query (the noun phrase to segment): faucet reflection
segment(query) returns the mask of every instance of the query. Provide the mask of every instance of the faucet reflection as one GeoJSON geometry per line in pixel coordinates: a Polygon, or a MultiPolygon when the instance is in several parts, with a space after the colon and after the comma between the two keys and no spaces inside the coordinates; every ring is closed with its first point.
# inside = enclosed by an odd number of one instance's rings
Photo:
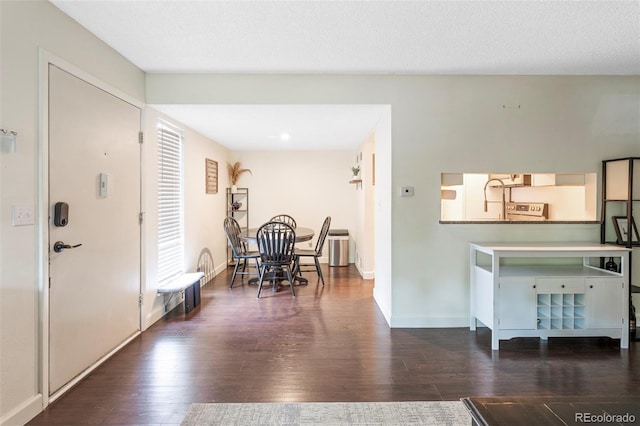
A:
{"type": "Polygon", "coordinates": [[[506,205],[505,190],[505,186],[504,182],[500,179],[496,178],[492,178],[487,181],[484,186],[483,193],[484,191],[484,212],[488,212],[488,203],[501,203],[501,207],[502,205],[500,220],[505,220],[506,216],[506,205]],[[487,194],[486,192],[488,184],[493,181],[496,181],[500,183],[502,190],[502,201],[487,201],[487,194]]]}

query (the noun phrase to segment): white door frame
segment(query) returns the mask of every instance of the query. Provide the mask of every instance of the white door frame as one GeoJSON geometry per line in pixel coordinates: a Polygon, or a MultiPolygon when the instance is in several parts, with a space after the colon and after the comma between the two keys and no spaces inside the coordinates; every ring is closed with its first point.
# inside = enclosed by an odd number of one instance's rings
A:
{"type": "MultiPolygon", "coordinates": [[[[39,354],[40,366],[40,379],[39,388],[43,409],[76,384],[115,353],[141,333],[143,316],[142,307],[139,308],[139,331],[115,348],[51,396],[49,394],[49,261],[49,169],[48,165],[49,149],[48,119],[49,115],[49,65],[51,64],[141,109],[141,120],[140,127],[142,131],[145,104],[134,98],[107,84],[90,74],[45,50],[40,47],[39,52],[39,76],[38,95],[39,127],[37,157],[38,182],[36,218],[38,239],[37,245],[38,249],[39,317],[38,325],[40,340],[39,354]]],[[[140,227],[140,292],[144,295],[145,285],[145,268],[143,268],[143,258],[145,242],[144,238],[144,220],[140,227]]],[[[140,198],[140,205],[142,210],[144,173],[143,164],[143,155],[141,150],[140,161],[140,198]]]]}

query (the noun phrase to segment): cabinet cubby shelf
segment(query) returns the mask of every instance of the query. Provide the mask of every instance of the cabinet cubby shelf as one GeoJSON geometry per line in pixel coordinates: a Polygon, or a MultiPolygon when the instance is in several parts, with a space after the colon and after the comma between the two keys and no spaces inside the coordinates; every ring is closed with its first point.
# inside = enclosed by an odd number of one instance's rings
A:
{"type": "Polygon", "coordinates": [[[561,330],[584,329],[585,325],[584,300],[584,293],[539,293],[537,296],[537,330],[546,330],[550,329],[561,330]]]}

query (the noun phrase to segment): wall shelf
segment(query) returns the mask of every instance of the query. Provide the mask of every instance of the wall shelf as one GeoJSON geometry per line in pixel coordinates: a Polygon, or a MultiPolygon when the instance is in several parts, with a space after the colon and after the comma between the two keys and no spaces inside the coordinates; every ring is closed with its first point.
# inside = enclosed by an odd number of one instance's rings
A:
{"type": "Polygon", "coordinates": [[[362,182],[362,179],[353,179],[348,182],[352,184],[357,184],[362,182]]]}

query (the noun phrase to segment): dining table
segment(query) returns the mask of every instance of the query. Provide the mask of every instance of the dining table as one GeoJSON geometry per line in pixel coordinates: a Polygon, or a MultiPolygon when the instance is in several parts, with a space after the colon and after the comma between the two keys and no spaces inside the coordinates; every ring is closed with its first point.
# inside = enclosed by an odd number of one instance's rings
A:
{"type": "MultiPolygon", "coordinates": [[[[314,229],[303,227],[294,227],[295,235],[295,243],[299,243],[309,241],[312,239],[315,234],[314,229]]],[[[240,239],[250,244],[257,244],[257,234],[258,228],[251,228],[247,229],[243,229],[238,235],[240,239]]],[[[302,285],[308,284],[308,279],[297,275],[293,277],[295,281],[302,285]]],[[[257,284],[259,281],[259,277],[249,279],[249,284],[257,284]]],[[[277,291],[277,286],[274,286],[274,291],[277,291]]],[[[295,274],[295,270],[291,272],[295,274]]]]}
{"type": "MultiPolygon", "coordinates": [[[[304,227],[298,227],[294,229],[296,235],[295,240],[296,243],[305,242],[311,240],[315,234],[313,229],[304,227]]],[[[238,235],[240,239],[248,243],[257,244],[257,234],[258,228],[250,228],[248,229],[243,229],[238,235]]]]}

